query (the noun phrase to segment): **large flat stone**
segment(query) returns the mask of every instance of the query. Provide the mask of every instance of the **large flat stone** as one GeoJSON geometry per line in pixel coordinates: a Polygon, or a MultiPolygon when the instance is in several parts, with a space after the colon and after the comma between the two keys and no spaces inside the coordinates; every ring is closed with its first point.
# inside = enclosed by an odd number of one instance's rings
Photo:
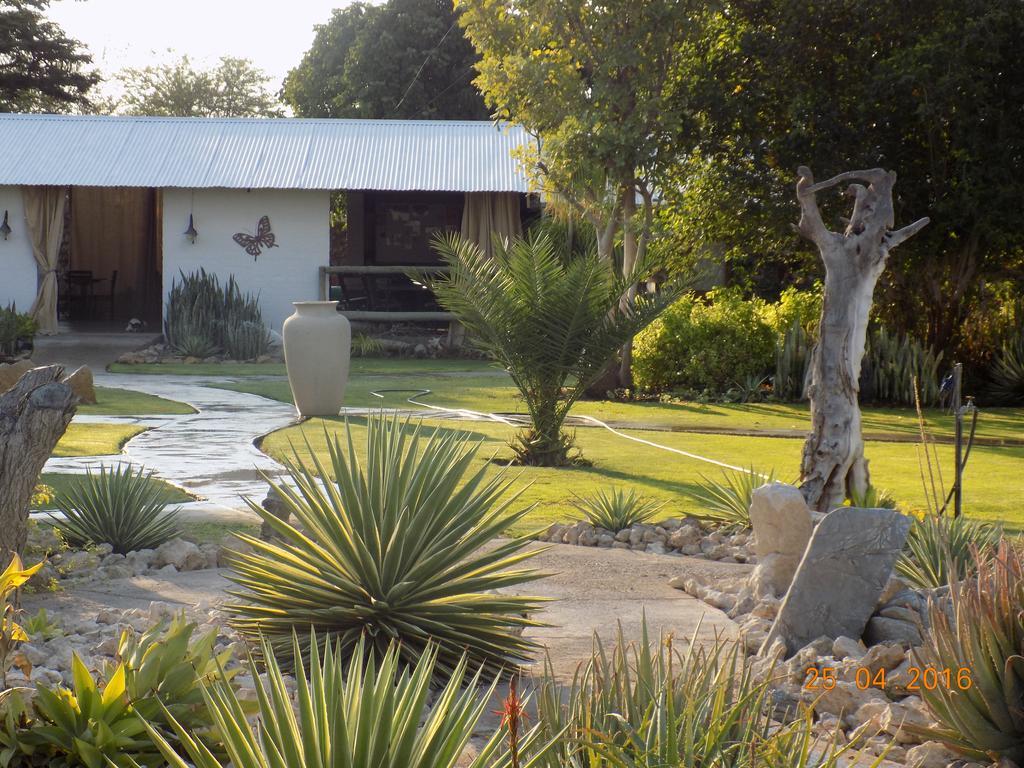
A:
{"type": "Polygon", "coordinates": [[[888,581],[911,524],[911,519],[893,510],[842,507],[828,514],[815,530],[782,605],[762,648],[768,649],[777,638],[784,641],[789,655],[820,636],[860,638],[888,581]]]}

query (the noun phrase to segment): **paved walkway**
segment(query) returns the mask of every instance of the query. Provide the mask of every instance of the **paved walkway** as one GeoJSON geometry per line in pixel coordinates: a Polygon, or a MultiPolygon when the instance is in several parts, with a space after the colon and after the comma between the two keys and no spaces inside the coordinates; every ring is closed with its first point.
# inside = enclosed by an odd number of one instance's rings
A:
{"type": "Polygon", "coordinates": [[[267,486],[260,473],[278,476],[283,468],[255,447],[254,441],[263,435],[294,423],[295,413],[293,406],[254,395],[204,386],[225,379],[215,377],[96,374],[96,385],[130,389],[186,403],[198,410],[195,414],[143,417],[76,417],[76,423],[137,423],[151,428],[129,441],[120,456],[53,458],[46,463],[46,472],[83,472],[85,468],[125,461],[153,470],[158,477],[191,493],[205,503],[190,506],[191,511],[214,517],[230,516],[231,511],[246,510],[242,496],[263,499],[267,486]]]}

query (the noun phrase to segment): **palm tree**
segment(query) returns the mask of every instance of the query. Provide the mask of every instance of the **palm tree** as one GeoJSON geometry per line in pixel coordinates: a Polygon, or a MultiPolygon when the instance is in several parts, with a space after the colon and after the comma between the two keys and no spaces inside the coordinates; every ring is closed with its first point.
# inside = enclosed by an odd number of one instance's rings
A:
{"type": "Polygon", "coordinates": [[[574,436],[562,428],[571,407],[600,375],[622,345],[651,322],[678,293],[672,289],[638,299],[630,310],[623,312],[618,306],[627,289],[652,270],[649,263],[627,278],[618,277],[611,266],[592,252],[582,255],[563,254],[546,233],[533,233],[526,237],[495,241],[493,257],[486,256],[477,244],[453,234],[438,237],[433,245],[449,268],[448,274],[431,282],[440,303],[466,327],[476,345],[508,370],[526,405],[532,424],[514,438],[512,445],[521,464],[560,467],[580,461],[574,447],[574,436]]]}

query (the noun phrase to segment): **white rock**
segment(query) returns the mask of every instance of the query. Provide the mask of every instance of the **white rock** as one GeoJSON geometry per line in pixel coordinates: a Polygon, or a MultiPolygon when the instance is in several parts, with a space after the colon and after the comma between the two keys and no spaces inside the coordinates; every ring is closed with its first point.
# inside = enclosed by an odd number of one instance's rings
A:
{"type": "Polygon", "coordinates": [[[758,557],[758,564],[751,576],[750,583],[756,595],[783,596],[790,585],[813,530],[810,512],[802,495],[796,487],[781,483],[769,483],[758,488],[753,492],[750,513],[756,539],[755,551],[758,557]]]}
{"type": "Polygon", "coordinates": [[[867,649],[861,641],[844,636],[839,636],[834,642],[832,648],[833,655],[838,659],[852,658],[857,659],[861,659],[865,654],[867,649]]]}
{"type": "Polygon", "coordinates": [[[948,763],[957,756],[939,742],[929,741],[907,750],[906,759],[906,768],[945,768],[948,763]]]}
{"type": "Polygon", "coordinates": [[[196,544],[179,538],[174,538],[158,547],[155,552],[152,563],[153,568],[159,569],[167,565],[172,565],[179,570],[194,570],[205,564],[205,557],[196,544]]]}

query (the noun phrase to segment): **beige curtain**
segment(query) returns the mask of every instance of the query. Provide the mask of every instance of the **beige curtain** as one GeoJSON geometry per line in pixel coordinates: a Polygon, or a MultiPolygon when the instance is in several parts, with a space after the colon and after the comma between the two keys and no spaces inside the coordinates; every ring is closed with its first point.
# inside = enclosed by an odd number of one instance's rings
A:
{"type": "Polygon", "coordinates": [[[39,325],[39,332],[48,335],[56,334],[58,330],[57,319],[57,273],[59,254],[63,231],[66,192],[64,187],[28,186],[22,188],[27,229],[37,267],[38,281],[38,294],[29,312],[39,325]]]}
{"type": "Polygon", "coordinates": [[[492,253],[492,238],[496,235],[504,239],[522,235],[522,225],[520,215],[520,196],[516,193],[466,193],[461,229],[462,237],[477,242],[489,257],[492,253]]]}

